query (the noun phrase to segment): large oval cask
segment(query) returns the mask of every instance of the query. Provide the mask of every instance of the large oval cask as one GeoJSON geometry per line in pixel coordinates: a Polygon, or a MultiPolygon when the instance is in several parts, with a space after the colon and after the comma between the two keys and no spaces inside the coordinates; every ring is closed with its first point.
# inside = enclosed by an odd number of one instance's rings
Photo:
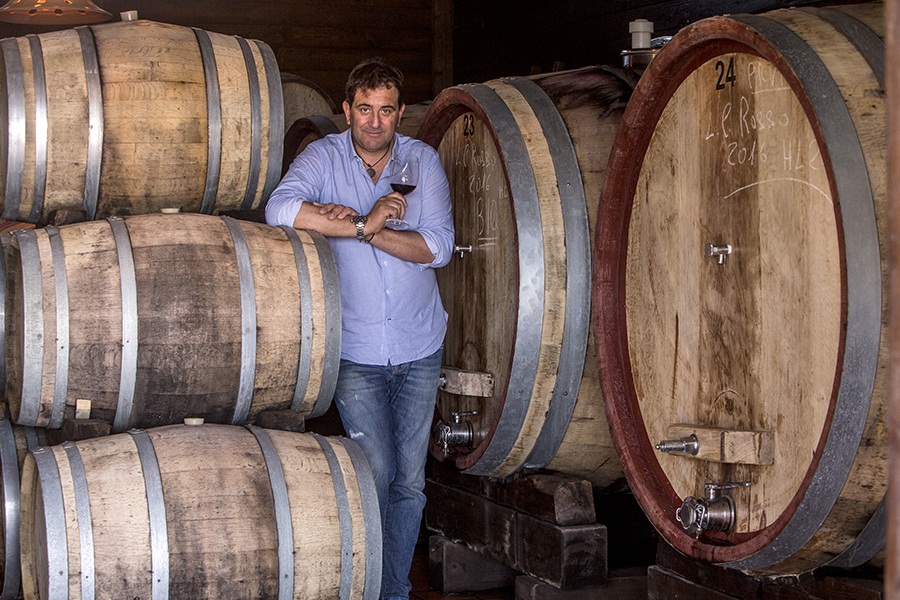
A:
{"type": "Polygon", "coordinates": [[[602,488],[622,475],[610,440],[594,359],[587,360],[590,306],[590,225],[595,217],[606,162],[631,86],[623,74],[599,66],[527,78],[511,78],[447,88],[434,100],[420,129],[420,138],[438,148],[451,185],[458,252],[449,265],[438,271],[439,284],[449,321],[444,353],[445,382],[438,399],[437,441],[432,448],[433,455],[475,475],[507,476],[528,466],[553,468],[587,477],[602,488]]]}
{"type": "Polygon", "coordinates": [[[882,332],[886,258],[884,49],[880,2],[833,8],[788,10],[706,19],[684,29],[659,53],[638,84],[616,140],[603,193],[595,241],[594,333],[609,422],[628,482],[652,523],[667,541],[686,555],[747,570],[786,573],[803,572],[829,562],[846,566],[867,560],[883,544],[883,499],[886,486],[885,378],[886,354],[882,332]]]}
{"type": "Polygon", "coordinates": [[[0,73],[6,92],[0,104],[0,198],[3,218],[45,224],[54,210],[81,211],[87,220],[109,216],[146,213],[173,206],[185,211],[211,213],[219,210],[256,208],[264,204],[278,180],[284,129],[282,90],[277,63],[270,48],[262,42],[153,21],[136,20],[5,39],[0,42],[0,73]]]}
{"type": "Polygon", "coordinates": [[[281,431],[208,424],[197,426],[177,425],[42,448],[28,454],[23,470],[21,528],[23,588],[26,599],[87,598],[201,598],[256,599],[261,598],[376,599],[380,591],[382,535],[374,482],[365,457],[352,440],[281,431]]]}
{"type": "Polygon", "coordinates": [[[228,218],[184,213],[133,216],[16,232],[6,249],[6,396],[15,423],[58,428],[79,400],[90,400],[91,417],[109,420],[114,431],[176,423],[187,417],[203,417],[212,422],[242,424],[262,410],[292,408],[305,416],[318,416],[328,409],[336,380],[340,349],[340,304],[335,264],[327,241],[318,234],[228,218]]]}

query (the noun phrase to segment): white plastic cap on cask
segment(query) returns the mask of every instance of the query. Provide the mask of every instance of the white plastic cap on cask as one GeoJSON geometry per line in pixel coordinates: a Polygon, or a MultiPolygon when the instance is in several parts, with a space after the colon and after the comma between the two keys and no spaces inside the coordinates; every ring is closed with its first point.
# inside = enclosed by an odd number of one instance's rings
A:
{"type": "Polygon", "coordinates": [[[130,10],[126,11],[120,12],[121,21],[125,22],[129,22],[138,20],[138,10],[130,10]]]}
{"type": "Polygon", "coordinates": [[[632,49],[639,49],[650,48],[651,44],[651,38],[654,28],[654,23],[645,19],[637,19],[629,23],[629,32],[632,36],[632,49]]]}

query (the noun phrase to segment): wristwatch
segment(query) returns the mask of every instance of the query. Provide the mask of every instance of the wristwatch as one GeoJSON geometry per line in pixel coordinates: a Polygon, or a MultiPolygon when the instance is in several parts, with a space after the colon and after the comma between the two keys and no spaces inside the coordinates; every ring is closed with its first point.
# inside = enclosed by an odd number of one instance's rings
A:
{"type": "Polygon", "coordinates": [[[367,215],[356,215],[349,218],[350,222],[354,224],[356,228],[356,237],[359,242],[363,243],[367,243],[367,240],[365,238],[364,228],[367,221],[367,215]]]}

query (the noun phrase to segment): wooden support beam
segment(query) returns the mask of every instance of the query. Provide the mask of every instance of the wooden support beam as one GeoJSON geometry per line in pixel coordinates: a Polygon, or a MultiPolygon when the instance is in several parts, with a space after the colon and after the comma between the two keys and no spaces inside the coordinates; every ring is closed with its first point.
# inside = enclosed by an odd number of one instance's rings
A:
{"type": "Polygon", "coordinates": [[[561,590],[538,579],[528,576],[520,576],[515,579],[515,600],[647,600],[647,576],[646,569],[630,569],[619,572],[610,572],[606,586],[585,588],[577,590],[561,590]]]}
{"type": "Polygon", "coordinates": [[[509,587],[515,584],[517,572],[506,565],[472,550],[462,544],[453,542],[441,536],[437,535],[429,537],[429,559],[428,578],[430,587],[443,594],[472,592],[509,587]]]}
{"type": "Polygon", "coordinates": [[[537,518],[562,526],[592,524],[597,522],[593,498],[591,482],[555,473],[536,473],[510,481],[497,489],[497,501],[501,504],[537,518]]]}
{"type": "Polygon", "coordinates": [[[534,576],[561,589],[574,589],[605,584],[607,575],[607,527],[596,523],[568,526],[562,526],[527,515],[476,495],[428,480],[426,484],[426,525],[428,529],[503,563],[519,572],[534,576]]]}

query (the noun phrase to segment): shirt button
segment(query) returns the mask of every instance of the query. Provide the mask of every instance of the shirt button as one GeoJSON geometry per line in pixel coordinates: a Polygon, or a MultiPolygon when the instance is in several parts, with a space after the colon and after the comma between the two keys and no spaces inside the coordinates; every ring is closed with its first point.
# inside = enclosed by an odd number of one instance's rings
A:
{"type": "Polygon", "coordinates": [[[384,266],[388,266],[388,262],[386,261],[384,261],[383,264],[384,266]]]}
{"type": "Polygon", "coordinates": [[[391,291],[391,290],[389,289],[385,290],[385,292],[388,296],[389,295],[391,294],[391,291]]]}

